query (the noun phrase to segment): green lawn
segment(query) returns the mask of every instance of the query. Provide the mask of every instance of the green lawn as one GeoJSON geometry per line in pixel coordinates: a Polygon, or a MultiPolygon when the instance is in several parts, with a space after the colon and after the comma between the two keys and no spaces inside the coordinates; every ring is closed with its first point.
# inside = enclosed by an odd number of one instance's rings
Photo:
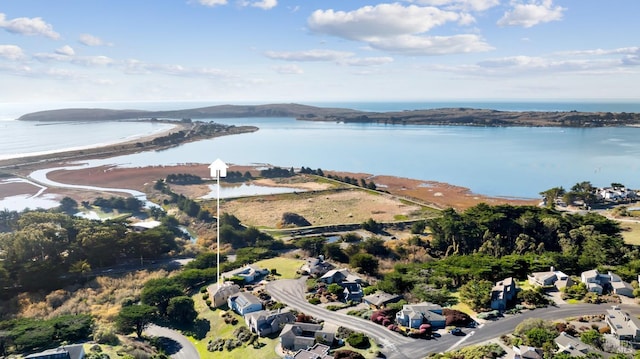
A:
{"type": "Polygon", "coordinates": [[[289,258],[275,257],[277,258],[266,259],[257,262],[254,264],[262,268],[276,269],[277,273],[276,278],[279,279],[292,279],[297,278],[297,270],[304,264],[305,260],[293,259],[289,258]]]}
{"type": "Polygon", "coordinates": [[[246,326],[243,318],[232,311],[227,311],[232,315],[239,320],[236,325],[226,324],[221,316],[225,311],[220,309],[214,310],[209,309],[202,297],[202,293],[197,293],[192,297],[195,303],[195,307],[199,314],[198,318],[208,320],[211,326],[209,331],[205,337],[201,340],[191,337],[187,338],[196,346],[201,358],[216,358],[245,359],[249,358],[254,359],[268,359],[279,358],[275,353],[275,347],[277,343],[277,339],[260,338],[259,342],[265,345],[259,349],[256,349],[252,346],[244,346],[230,351],[208,352],[207,347],[210,340],[220,338],[225,339],[230,338],[234,338],[233,331],[240,326],[246,326]]]}
{"type": "Polygon", "coordinates": [[[620,226],[622,230],[622,233],[625,243],[635,245],[640,245],[640,223],[626,222],[620,222],[620,226]]]}

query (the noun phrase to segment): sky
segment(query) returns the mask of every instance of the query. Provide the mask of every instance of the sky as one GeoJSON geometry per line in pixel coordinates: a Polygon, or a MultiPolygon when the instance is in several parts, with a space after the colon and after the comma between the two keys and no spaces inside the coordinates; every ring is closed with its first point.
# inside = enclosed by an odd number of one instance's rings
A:
{"type": "Polygon", "coordinates": [[[0,103],[17,103],[77,101],[208,101],[220,103],[320,102],[325,101],[551,100],[605,100],[640,101],[640,0],[407,0],[389,1],[323,0],[0,0],[0,103]]]}

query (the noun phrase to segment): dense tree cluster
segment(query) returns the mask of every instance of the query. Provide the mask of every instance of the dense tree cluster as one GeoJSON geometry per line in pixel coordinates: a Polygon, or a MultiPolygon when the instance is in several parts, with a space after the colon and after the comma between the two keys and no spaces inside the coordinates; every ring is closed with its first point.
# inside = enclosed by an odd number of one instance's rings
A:
{"type": "Polygon", "coordinates": [[[166,182],[168,183],[181,185],[200,184],[204,182],[201,177],[196,175],[190,174],[182,173],[180,174],[169,174],[166,178],[166,182]]]}
{"type": "Polygon", "coordinates": [[[113,196],[107,199],[99,197],[94,200],[93,205],[104,208],[108,208],[115,209],[133,211],[140,211],[144,204],[142,201],[134,197],[125,197],[127,198],[113,196]]]}
{"type": "Polygon", "coordinates": [[[0,251],[3,259],[0,263],[0,286],[20,288],[26,291],[55,288],[95,268],[107,266],[133,259],[146,258],[157,258],[177,248],[174,231],[164,225],[141,232],[131,231],[126,222],[114,221],[96,221],[75,217],[60,213],[35,211],[21,213],[7,224],[14,232],[0,233],[0,251]]]}
{"type": "Polygon", "coordinates": [[[289,177],[293,176],[295,173],[294,168],[286,169],[279,167],[270,167],[272,168],[267,168],[260,171],[260,175],[263,177],[268,178],[289,177]]]}
{"type": "Polygon", "coordinates": [[[432,255],[440,257],[445,256],[481,253],[497,257],[514,254],[554,252],[563,254],[577,263],[578,270],[590,269],[603,264],[621,264],[625,259],[626,248],[623,241],[618,223],[595,213],[579,214],[565,214],[550,209],[530,206],[514,206],[508,205],[492,206],[481,204],[459,213],[452,209],[443,211],[442,216],[428,221],[434,239],[430,242],[432,255]]]}
{"type": "Polygon", "coordinates": [[[8,350],[12,348],[19,352],[48,349],[68,342],[72,343],[86,340],[90,338],[92,333],[93,319],[90,315],[82,314],[76,315],[66,315],[52,318],[47,320],[37,319],[23,318],[0,322],[0,356],[4,356],[8,350]]]}

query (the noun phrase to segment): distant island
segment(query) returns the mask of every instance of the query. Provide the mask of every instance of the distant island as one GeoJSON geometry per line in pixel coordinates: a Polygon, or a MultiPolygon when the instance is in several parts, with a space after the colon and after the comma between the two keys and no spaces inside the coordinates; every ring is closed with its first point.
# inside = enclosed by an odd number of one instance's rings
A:
{"type": "Polygon", "coordinates": [[[21,116],[18,120],[25,121],[108,121],[137,119],[142,120],[155,120],[162,119],[183,120],[214,118],[284,117],[292,117],[298,120],[313,121],[324,121],[350,123],[376,123],[406,125],[453,125],[501,127],[510,126],[558,127],[640,126],[640,113],[587,112],[569,111],[502,111],[486,109],[458,108],[450,108],[380,112],[372,112],[341,108],[332,108],[318,107],[299,104],[267,104],[265,105],[222,105],[198,108],[166,111],[120,110],[90,108],[82,109],[63,109],[35,112],[21,116]]]}

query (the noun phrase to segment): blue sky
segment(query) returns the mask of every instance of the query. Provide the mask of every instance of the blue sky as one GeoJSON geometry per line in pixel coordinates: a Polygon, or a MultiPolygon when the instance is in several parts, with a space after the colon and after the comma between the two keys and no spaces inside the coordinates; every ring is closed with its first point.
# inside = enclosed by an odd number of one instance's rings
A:
{"type": "Polygon", "coordinates": [[[15,0],[0,0],[0,102],[114,101],[197,101],[258,103],[275,102],[352,101],[503,100],[539,99],[546,100],[640,100],[640,21],[640,0],[401,0],[394,2],[345,0],[15,0]]]}

